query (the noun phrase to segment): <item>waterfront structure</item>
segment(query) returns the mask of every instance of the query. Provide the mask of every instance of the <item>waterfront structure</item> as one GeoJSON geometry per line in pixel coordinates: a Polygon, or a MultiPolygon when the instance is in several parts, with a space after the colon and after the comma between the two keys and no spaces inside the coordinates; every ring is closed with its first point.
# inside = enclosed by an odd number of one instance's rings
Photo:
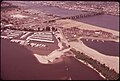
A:
{"type": "Polygon", "coordinates": [[[27,38],[27,40],[39,41],[44,42],[50,42],[54,43],[52,33],[50,32],[35,32],[35,33],[27,38]]]}

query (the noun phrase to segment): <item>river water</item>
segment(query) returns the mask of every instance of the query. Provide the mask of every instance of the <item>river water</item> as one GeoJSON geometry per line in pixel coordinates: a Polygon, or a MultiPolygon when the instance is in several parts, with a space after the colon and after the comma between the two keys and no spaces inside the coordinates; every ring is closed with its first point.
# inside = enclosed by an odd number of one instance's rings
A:
{"type": "Polygon", "coordinates": [[[90,40],[86,41],[85,39],[81,39],[86,46],[87,44],[87,46],[100,52],[101,53],[105,54],[106,55],[115,56],[119,56],[119,43],[115,42],[107,41],[104,42],[100,41],[97,42],[97,40],[92,41],[90,40]]]}
{"type": "Polygon", "coordinates": [[[52,14],[63,17],[72,16],[82,14],[88,13],[86,12],[75,10],[70,10],[57,7],[47,6],[45,6],[41,5],[43,6],[37,5],[38,6],[31,5],[33,6],[29,6],[29,7],[25,9],[33,9],[44,12],[50,14],[52,14]]]}
{"type": "Polygon", "coordinates": [[[73,80],[102,80],[104,79],[100,77],[99,74],[92,69],[82,63],[78,61],[72,57],[64,57],[64,62],[60,62],[55,64],[40,64],[37,59],[36,59],[31,51],[27,49],[23,46],[18,45],[20,44],[12,43],[8,40],[3,40],[2,38],[1,43],[1,78],[5,80],[63,80],[68,79],[69,75],[72,79],[73,80]],[[69,69],[69,71],[67,71],[65,66],[67,66],[69,69]]]}
{"type": "MultiPolygon", "coordinates": [[[[119,31],[119,17],[118,16],[106,15],[98,15],[94,16],[88,17],[77,19],[74,20],[78,21],[83,22],[94,25],[107,28],[119,31]]],[[[42,11],[49,14],[52,14],[64,17],[65,16],[69,16],[78,15],[82,13],[88,13],[86,12],[85,12],[77,10],[69,10],[57,7],[47,6],[46,6],[39,4],[34,4],[30,2],[26,1],[22,2],[23,1],[19,2],[14,1],[13,5],[14,4],[16,4],[17,3],[26,5],[26,9],[34,9],[40,11],[42,11]]]]}
{"type": "Polygon", "coordinates": [[[119,31],[119,17],[118,16],[106,15],[98,15],[94,16],[88,17],[77,19],[75,20],[78,21],[86,23],[93,25],[102,27],[114,30],[119,31]]]}
{"type": "MultiPolygon", "coordinates": [[[[104,15],[98,15],[96,16],[83,18],[77,19],[75,20],[78,21],[90,24],[97,26],[98,26],[114,30],[119,31],[119,17],[118,16],[104,15]]],[[[83,39],[82,38],[83,43],[89,47],[98,51],[99,52],[100,52],[106,55],[117,56],[119,56],[119,43],[115,42],[105,41],[107,42],[98,41],[100,42],[94,41],[87,41],[83,39]]]]}

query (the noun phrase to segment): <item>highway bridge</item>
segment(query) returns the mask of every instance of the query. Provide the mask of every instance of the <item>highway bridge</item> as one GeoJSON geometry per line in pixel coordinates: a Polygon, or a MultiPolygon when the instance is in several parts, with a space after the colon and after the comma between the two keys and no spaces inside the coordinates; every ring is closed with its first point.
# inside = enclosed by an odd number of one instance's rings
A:
{"type": "Polygon", "coordinates": [[[45,23],[49,23],[57,21],[55,20],[66,19],[77,19],[87,17],[98,15],[101,15],[105,13],[102,11],[93,12],[92,10],[91,12],[89,11],[90,12],[86,11],[87,12],[89,13],[84,14],[74,15],[75,16],[62,17],[55,19],[54,19],[47,21],[43,22],[45,23]]]}
{"type": "Polygon", "coordinates": [[[75,16],[63,17],[60,19],[77,19],[87,17],[98,15],[101,15],[105,13],[101,11],[102,12],[89,12],[85,14],[75,15],[75,16]]]}

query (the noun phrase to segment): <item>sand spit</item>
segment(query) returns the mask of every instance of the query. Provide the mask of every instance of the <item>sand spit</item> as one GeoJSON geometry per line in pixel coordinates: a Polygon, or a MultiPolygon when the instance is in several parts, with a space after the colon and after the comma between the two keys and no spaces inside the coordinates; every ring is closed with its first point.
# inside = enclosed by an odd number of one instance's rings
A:
{"type": "MultiPolygon", "coordinates": [[[[37,55],[39,54],[34,54],[34,55],[38,60],[40,63],[47,64],[50,62],[52,62],[57,58],[62,57],[60,56],[64,55],[64,52],[69,51],[70,48],[62,50],[63,49],[62,42],[60,42],[57,38],[59,49],[57,49],[53,51],[48,55],[47,56],[37,55]]],[[[60,37],[59,33],[58,35],[57,33],[56,38],[60,37]]]]}
{"type": "Polygon", "coordinates": [[[69,43],[71,46],[72,47],[79,51],[83,52],[90,57],[99,61],[101,62],[99,63],[104,63],[105,64],[109,67],[114,69],[118,74],[119,72],[119,57],[113,56],[103,55],[105,54],[100,53],[97,51],[88,47],[84,44],[82,43],[84,42],[80,41],[78,42],[71,42],[69,43]]]}

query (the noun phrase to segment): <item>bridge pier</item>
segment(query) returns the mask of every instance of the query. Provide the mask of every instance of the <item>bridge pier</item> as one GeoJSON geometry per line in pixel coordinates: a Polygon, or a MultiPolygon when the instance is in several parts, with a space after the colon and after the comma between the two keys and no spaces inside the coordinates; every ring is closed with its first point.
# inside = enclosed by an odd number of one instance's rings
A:
{"type": "Polygon", "coordinates": [[[77,15],[76,16],[64,17],[59,19],[76,19],[86,17],[97,15],[100,15],[105,13],[103,11],[93,12],[90,11],[89,13],[77,15]]]}

